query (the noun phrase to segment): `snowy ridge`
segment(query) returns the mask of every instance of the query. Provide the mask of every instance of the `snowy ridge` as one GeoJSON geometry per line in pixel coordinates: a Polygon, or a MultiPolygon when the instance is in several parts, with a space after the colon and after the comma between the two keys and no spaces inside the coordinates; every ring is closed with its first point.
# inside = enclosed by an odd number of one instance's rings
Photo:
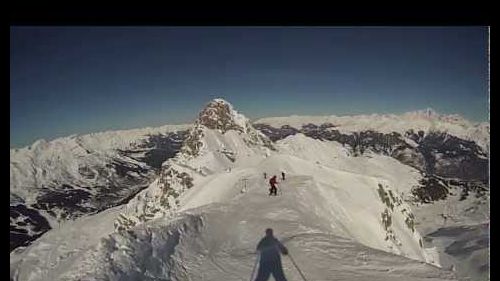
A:
{"type": "Polygon", "coordinates": [[[149,187],[141,192],[127,204],[127,213],[121,215],[116,224],[117,230],[127,229],[139,223],[155,218],[168,215],[179,206],[178,197],[185,191],[195,185],[200,185],[210,179],[210,175],[217,175],[238,166],[242,160],[251,155],[266,155],[273,147],[267,137],[252,127],[248,119],[235,111],[229,103],[221,99],[216,99],[208,104],[200,113],[192,128],[190,129],[179,154],[163,163],[159,178],[152,183],[149,187]]]}
{"type": "Polygon", "coordinates": [[[52,144],[60,144],[76,142],[85,147],[96,150],[122,149],[127,147],[134,143],[139,141],[148,135],[183,130],[189,128],[190,124],[181,124],[179,125],[165,125],[157,127],[149,127],[133,129],[106,131],[80,135],[73,135],[66,137],[62,137],[47,141],[44,139],[40,139],[34,142],[31,146],[27,146],[22,148],[11,148],[11,154],[15,154],[16,152],[33,151],[38,147],[43,147],[52,144]]]}
{"type": "Polygon", "coordinates": [[[162,127],[102,132],[78,136],[58,138],[48,142],[42,139],[37,141],[32,145],[24,148],[10,150],[10,190],[28,203],[32,203],[37,194],[37,190],[42,186],[47,186],[54,182],[64,183],[68,178],[75,179],[83,184],[86,182],[77,169],[83,166],[102,166],[112,157],[120,157],[116,150],[128,148],[145,140],[151,134],[170,132],[187,129],[188,125],[167,125],[162,127]]]}
{"type": "Polygon", "coordinates": [[[441,115],[430,109],[417,111],[409,112],[401,115],[387,114],[356,115],[350,116],[300,116],[294,115],[287,117],[276,117],[264,118],[253,121],[254,124],[259,123],[267,124],[276,127],[287,125],[297,128],[310,123],[319,125],[326,123],[332,123],[336,129],[344,133],[361,132],[359,131],[374,130],[383,133],[388,133],[397,132],[403,135],[410,129],[417,131],[421,130],[426,132],[431,131],[437,131],[444,132],[468,140],[474,141],[486,151],[489,151],[489,122],[473,123],[465,119],[458,115],[441,115]]]}
{"type": "MultiPolygon", "coordinates": [[[[316,177],[295,175],[291,169],[287,180],[280,183],[284,191],[281,197],[268,197],[264,179],[259,176],[260,168],[243,167],[221,175],[223,179],[219,180],[215,177],[205,185],[196,185],[181,196],[181,205],[187,206],[169,217],[159,217],[137,225],[124,232],[116,232],[85,249],[78,250],[82,243],[68,241],[67,245],[76,249],[60,249],[47,261],[36,258],[35,251],[38,255],[48,250],[55,237],[43,237],[25,252],[12,258],[11,275],[18,280],[247,280],[250,276],[255,258],[255,247],[265,228],[271,227],[287,247],[305,275],[311,280],[330,280],[341,277],[346,280],[434,280],[455,280],[452,272],[442,270],[424,263],[364,246],[351,236],[358,226],[378,229],[374,236],[365,238],[385,246],[391,243],[383,240],[384,232],[378,220],[367,218],[368,226],[357,221],[371,211],[352,205],[353,201],[342,196],[333,201],[331,200],[345,192],[356,195],[360,190],[340,190],[313,182],[316,177]],[[241,177],[248,179],[246,186],[239,184],[241,177]],[[211,198],[206,197],[201,190],[210,190],[211,198]],[[64,251],[71,253],[67,258],[64,251]]],[[[277,155],[262,159],[261,169],[266,169],[289,160],[286,156],[277,155]]],[[[300,277],[289,259],[283,257],[283,267],[288,278],[297,281],[300,277]]],[[[295,159],[290,167],[298,164],[303,171],[303,160],[295,159]]],[[[366,199],[378,196],[365,189],[366,199]]],[[[383,203],[375,203],[376,209],[384,208],[383,203]]],[[[422,254],[417,244],[415,254],[422,254]]],[[[410,244],[402,247],[409,251],[410,244]]]]}

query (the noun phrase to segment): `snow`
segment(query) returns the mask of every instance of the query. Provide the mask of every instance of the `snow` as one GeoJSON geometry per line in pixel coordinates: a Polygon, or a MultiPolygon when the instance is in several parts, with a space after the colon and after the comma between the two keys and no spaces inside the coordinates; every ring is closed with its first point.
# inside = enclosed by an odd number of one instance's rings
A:
{"type": "Polygon", "coordinates": [[[149,127],[138,129],[109,131],[84,135],[77,138],[80,143],[86,147],[96,150],[105,151],[113,149],[124,149],[135,143],[138,143],[149,135],[171,132],[174,132],[187,129],[191,126],[188,124],[184,124],[180,125],[166,125],[158,127],[149,127]]]}
{"type": "Polygon", "coordinates": [[[10,150],[10,191],[29,204],[34,203],[41,186],[46,187],[55,182],[64,183],[71,179],[85,187],[87,182],[79,172],[79,167],[104,166],[108,163],[110,158],[120,158],[117,149],[126,149],[146,139],[149,134],[167,133],[187,129],[189,125],[167,125],[162,127],[112,131],[60,138],[48,142],[44,140],[38,140],[33,145],[23,148],[10,150]]]}
{"type": "Polygon", "coordinates": [[[422,111],[408,112],[400,115],[390,114],[379,114],[363,115],[341,116],[329,115],[331,116],[300,116],[294,115],[286,117],[275,117],[263,118],[253,121],[253,123],[261,123],[270,125],[274,127],[280,127],[284,125],[288,125],[297,128],[310,123],[318,125],[325,123],[331,123],[336,126],[335,129],[342,133],[348,133],[372,130],[384,133],[388,133],[397,132],[404,136],[405,132],[412,128],[416,132],[422,130],[426,132],[431,131],[437,131],[446,132],[457,137],[474,141],[486,151],[489,151],[489,122],[473,123],[457,115],[441,115],[431,110],[424,110],[422,111]]]}
{"type": "Polygon", "coordinates": [[[490,204],[489,200],[485,199],[476,198],[472,195],[468,196],[465,200],[460,200],[460,192],[454,189],[450,190],[454,195],[448,195],[447,200],[440,200],[430,204],[422,205],[413,207],[414,212],[418,219],[418,227],[423,235],[425,235],[440,228],[449,227],[453,227],[489,223],[490,215],[490,204]],[[448,218],[445,220],[441,214],[445,215],[448,218]]]}
{"type": "MultiPolygon", "coordinates": [[[[329,280],[333,277],[348,280],[431,280],[454,280],[452,273],[424,263],[367,247],[331,227],[328,218],[322,210],[323,206],[316,206],[319,194],[317,189],[310,190],[310,178],[303,176],[289,176],[287,181],[281,183],[282,195],[277,197],[269,197],[264,179],[257,175],[249,181],[248,192],[242,193],[237,188],[222,202],[203,205],[197,208],[188,208],[170,218],[159,218],[137,226],[130,232],[114,233],[85,250],[75,247],[66,251],[74,254],[70,257],[63,256],[54,264],[53,259],[45,260],[38,259],[41,251],[50,249],[48,243],[59,243],[58,236],[44,237],[23,254],[20,264],[10,263],[19,269],[15,280],[248,280],[255,260],[255,247],[267,227],[272,227],[276,235],[288,248],[292,257],[308,280],[329,280]]],[[[289,258],[283,256],[283,267],[288,280],[300,280],[300,276],[289,258]]],[[[93,236],[101,237],[102,233],[108,233],[109,229],[93,228],[93,236]]],[[[214,181],[212,187],[220,186],[226,192],[232,188],[214,181]]],[[[68,244],[73,238],[60,230],[68,244]]],[[[79,221],[71,228],[82,227],[79,221]]]]}
{"type": "Polygon", "coordinates": [[[463,280],[489,280],[489,237],[490,237],[488,225],[483,224],[473,225],[449,226],[441,228],[434,232],[428,235],[428,240],[435,245],[439,245],[439,254],[444,268],[449,268],[457,272],[457,275],[461,276],[463,280]]]}
{"type": "Polygon", "coordinates": [[[54,229],[48,232],[41,238],[25,249],[21,247],[14,250],[11,254],[10,260],[11,266],[11,277],[15,280],[57,280],[58,276],[64,272],[67,267],[79,262],[83,253],[96,244],[114,230],[113,223],[123,207],[115,207],[107,210],[93,216],[85,217],[79,219],[75,221],[69,221],[64,224],[59,226],[53,224],[54,229]]]}
{"type": "Polygon", "coordinates": [[[392,183],[393,188],[400,194],[409,192],[412,187],[418,185],[418,181],[421,177],[419,171],[409,166],[403,165],[392,157],[370,153],[368,153],[363,157],[351,157],[347,148],[336,142],[316,140],[308,137],[302,134],[296,134],[279,141],[276,145],[280,152],[283,154],[293,155],[317,164],[325,169],[330,168],[340,171],[374,177],[392,183]]]}
{"type": "MultiPolygon", "coordinates": [[[[232,131],[225,134],[212,130],[206,130],[203,135],[204,146],[199,156],[185,159],[181,156],[169,160],[180,171],[190,171],[195,179],[192,189],[180,190],[179,205],[166,215],[160,212],[153,219],[141,222],[125,232],[114,232],[112,222],[121,214],[130,215],[135,213],[139,204],[155,204],[154,198],[163,191],[157,180],[124,207],[111,209],[97,215],[83,218],[50,231],[25,250],[14,251],[11,255],[11,276],[16,280],[138,280],[240,280],[249,278],[255,257],[255,246],[267,227],[272,227],[288,248],[306,276],[312,280],[325,279],[335,276],[350,280],[399,280],[404,276],[405,280],[453,280],[453,274],[422,262],[440,263],[430,249],[423,249],[419,246],[420,234],[411,232],[404,222],[403,207],[410,209],[405,203],[392,211],[392,230],[397,240],[385,240],[386,232],[382,224],[380,215],[386,207],[377,194],[378,184],[396,191],[406,191],[418,179],[415,171],[388,157],[373,155],[365,157],[349,157],[346,150],[339,144],[311,139],[299,134],[276,143],[277,151],[271,151],[247,144],[239,133],[232,131]],[[287,181],[279,181],[280,197],[269,197],[267,180],[262,179],[263,172],[278,174],[283,170],[287,171],[287,181]],[[223,148],[235,152],[237,158],[233,163],[220,153],[223,148]],[[206,168],[211,172],[206,175],[196,174],[191,167],[206,168]]],[[[283,268],[291,280],[299,279],[299,275],[289,259],[283,258],[283,268]]]]}
{"type": "MultiPolygon", "coordinates": [[[[270,146],[267,138],[254,129],[243,115],[237,113],[231,105],[221,98],[214,101],[226,104],[230,107],[230,124],[236,124],[245,129],[214,130],[196,122],[190,133],[194,146],[184,146],[180,153],[164,162],[159,176],[125,205],[71,221],[49,231],[31,245],[11,252],[11,279],[20,281],[73,280],[249,280],[256,257],[255,248],[266,228],[271,227],[290,252],[290,257],[283,257],[283,267],[288,280],[302,280],[292,261],[292,257],[308,280],[457,280],[453,272],[440,268],[440,253],[436,248],[425,248],[422,242],[421,227],[413,229],[413,207],[403,200],[422,177],[418,171],[390,157],[368,152],[358,157],[351,157],[348,149],[336,142],[316,140],[300,134],[290,136],[270,146]],[[286,171],[286,180],[278,182],[279,196],[268,197],[268,178],[286,171]]],[[[23,176],[39,183],[47,179],[58,179],[61,164],[68,165],[71,172],[82,161],[104,161],[99,157],[88,156],[85,149],[96,149],[104,155],[111,149],[127,147],[155,128],[134,131],[109,132],[46,142],[41,140],[31,147],[11,152],[11,178],[21,190],[28,179],[21,180],[23,171],[15,166],[30,167],[34,159],[44,162],[33,165],[33,177],[23,176]],[[41,170],[37,167],[49,167],[54,170],[41,170]],[[55,159],[60,155],[67,155],[65,159],[55,159]],[[53,160],[59,164],[50,166],[53,160]]],[[[344,132],[369,128],[384,132],[405,131],[410,128],[445,129],[462,133],[469,124],[457,117],[445,118],[429,110],[400,116],[391,115],[308,117],[272,118],[256,121],[276,126],[331,122],[344,132]]],[[[417,209],[420,226],[435,227],[436,210],[417,209]]],[[[173,130],[183,128],[174,126],[160,129],[173,130]]],[[[30,196],[21,192],[20,200],[30,196]]]]}
{"type": "MultiPolygon", "coordinates": [[[[253,143],[249,134],[231,130],[223,133],[218,130],[211,130],[202,125],[196,125],[196,129],[200,134],[193,137],[202,144],[196,155],[192,155],[191,151],[188,153],[180,153],[163,163],[166,171],[173,172],[178,174],[185,173],[193,180],[195,186],[199,186],[203,185],[210,180],[210,176],[224,176],[226,173],[239,165],[246,165],[247,161],[253,162],[252,157],[247,157],[253,155],[258,155],[257,158],[263,158],[266,153],[268,153],[268,148],[264,147],[262,142],[253,143]],[[235,157],[231,160],[227,155],[229,151],[235,157]]],[[[136,210],[136,213],[128,213],[126,218],[135,221],[139,221],[145,215],[151,217],[158,217],[169,213],[178,207],[175,201],[177,200],[173,194],[169,195],[165,193],[164,183],[160,183],[156,180],[150,187],[142,191],[135,197],[128,204],[130,210],[136,210]],[[165,199],[169,201],[169,206],[167,207],[162,203],[165,199]]],[[[185,191],[186,187],[181,184],[177,178],[169,176],[165,176],[163,181],[171,185],[171,189],[174,190],[179,194],[185,191]]]]}

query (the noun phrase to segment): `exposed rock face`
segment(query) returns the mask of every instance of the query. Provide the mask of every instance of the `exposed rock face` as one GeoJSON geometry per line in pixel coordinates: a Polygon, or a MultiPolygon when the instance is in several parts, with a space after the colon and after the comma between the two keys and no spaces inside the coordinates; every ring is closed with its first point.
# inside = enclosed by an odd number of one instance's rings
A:
{"type": "Polygon", "coordinates": [[[170,158],[174,157],[180,150],[184,141],[188,136],[188,131],[179,131],[177,132],[171,132],[163,134],[157,134],[149,135],[148,140],[135,146],[128,150],[121,150],[121,153],[125,156],[130,157],[142,162],[155,169],[160,169],[163,162],[170,158]]]}
{"type": "Polygon", "coordinates": [[[246,132],[246,124],[244,123],[245,119],[244,117],[236,112],[229,103],[221,99],[215,99],[208,103],[206,107],[200,112],[197,120],[195,124],[199,124],[204,126],[208,128],[208,129],[219,130],[223,133],[229,130],[235,130],[243,133],[246,132]]]}
{"type": "Polygon", "coordinates": [[[280,128],[275,128],[269,125],[263,124],[254,124],[254,127],[260,131],[267,136],[270,140],[274,142],[287,137],[288,136],[296,134],[300,132],[299,130],[289,126],[285,125],[280,128]]]}
{"type": "Polygon", "coordinates": [[[203,144],[202,139],[204,135],[203,126],[199,124],[196,124],[188,133],[186,138],[183,143],[183,145],[181,148],[181,153],[185,155],[192,156],[198,156],[203,146],[203,144]]]}
{"type": "Polygon", "coordinates": [[[23,204],[10,205],[10,251],[11,251],[20,246],[27,246],[31,241],[36,239],[51,228],[47,220],[35,209],[27,207],[23,204]]]}
{"type": "Polygon", "coordinates": [[[229,102],[219,98],[211,101],[206,106],[199,114],[198,118],[195,122],[194,128],[191,132],[191,136],[186,143],[192,152],[198,151],[200,147],[200,143],[195,140],[201,138],[203,128],[217,130],[224,134],[229,130],[233,130],[245,135],[244,138],[247,143],[251,145],[264,145],[270,149],[274,149],[271,142],[266,135],[258,131],[245,116],[237,112],[229,102]]]}
{"type": "Polygon", "coordinates": [[[470,181],[455,179],[449,179],[430,175],[424,177],[420,182],[421,185],[412,189],[412,192],[418,202],[425,203],[431,203],[440,200],[445,200],[452,191],[457,190],[460,196],[459,200],[462,201],[468,198],[472,194],[477,198],[487,198],[489,195],[489,186],[485,183],[478,181],[470,181]]]}
{"type": "Polygon", "coordinates": [[[418,145],[417,149],[425,159],[426,165],[425,169],[427,174],[434,174],[445,177],[457,177],[466,180],[480,181],[487,182],[488,178],[488,156],[478,145],[471,141],[467,141],[441,132],[434,132],[425,134],[422,130],[417,134],[410,130],[407,133],[407,137],[415,141],[418,145]]]}

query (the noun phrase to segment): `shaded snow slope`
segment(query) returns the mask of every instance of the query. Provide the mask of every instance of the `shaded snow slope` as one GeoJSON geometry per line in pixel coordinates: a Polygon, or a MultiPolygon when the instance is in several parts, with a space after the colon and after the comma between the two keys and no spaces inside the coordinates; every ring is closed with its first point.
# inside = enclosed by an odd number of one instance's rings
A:
{"type": "MultiPolygon", "coordinates": [[[[291,256],[308,280],[455,280],[452,273],[424,263],[364,246],[332,225],[323,203],[329,200],[322,198],[320,188],[311,184],[312,179],[308,176],[292,176],[280,184],[284,191],[280,197],[268,197],[266,184],[262,178],[255,176],[248,179],[248,184],[243,192],[240,185],[229,187],[214,183],[210,187],[215,192],[222,188],[229,198],[221,202],[184,210],[169,218],[158,218],[136,226],[127,231],[115,233],[88,250],[78,252],[76,258],[54,265],[50,271],[59,275],[44,275],[44,266],[50,267],[49,263],[36,265],[39,274],[28,274],[35,257],[29,254],[43,244],[44,237],[26,251],[17,267],[23,267],[24,276],[18,275],[16,280],[249,280],[255,260],[255,247],[268,227],[273,228],[276,236],[288,247],[291,256]]],[[[300,280],[300,275],[288,257],[283,257],[283,267],[288,280],[300,280]]],[[[186,202],[201,199],[185,197],[186,202]]]]}
{"type": "Polygon", "coordinates": [[[457,189],[452,189],[450,194],[446,200],[437,201],[432,204],[428,204],[416,206],[411,206],[416,217],[415,226],[424,237],[424,245],[436,247],[439,253],[441,265],[445,268],[451,268],[455,270],[460,280],[489,280],[490,258],[489,254],[490,234],[489,229],[490,207],[489,198],[470,196],[464,200],[460,200],[461,196],[457,189]]]}
{"type": "Polygon", "coordinates": [[[490,241],[489,228],[489,224],[450,226],[440,228],[436,231],[426,236],[427,242],[436,245],[440,245],[440,259],[444,268],[450,268],[456,272],[460,280],[489,280],[489,276],[490,266],[489,262],[490,254],[489,247],[490,241]]]}

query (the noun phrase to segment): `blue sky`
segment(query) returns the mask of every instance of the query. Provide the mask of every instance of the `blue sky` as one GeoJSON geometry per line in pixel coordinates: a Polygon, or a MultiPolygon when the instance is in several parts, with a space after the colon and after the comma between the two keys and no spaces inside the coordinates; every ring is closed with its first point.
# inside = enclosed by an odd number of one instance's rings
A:
{"type": "Polygon", "coordinates": [[[441,113],[457,113],[473,121],[488,121],[488,28],[472,27],[222,27],[10,27],[10,135],[11,147],[25,146],[41,138],[49,140],[57,137],[99,131],[192,122],[205,104],[212,98],[219,97],[225,98],[241,112],[251,119],[265,116],[379,113],[398,113],[430,107],[441,113]]]}

